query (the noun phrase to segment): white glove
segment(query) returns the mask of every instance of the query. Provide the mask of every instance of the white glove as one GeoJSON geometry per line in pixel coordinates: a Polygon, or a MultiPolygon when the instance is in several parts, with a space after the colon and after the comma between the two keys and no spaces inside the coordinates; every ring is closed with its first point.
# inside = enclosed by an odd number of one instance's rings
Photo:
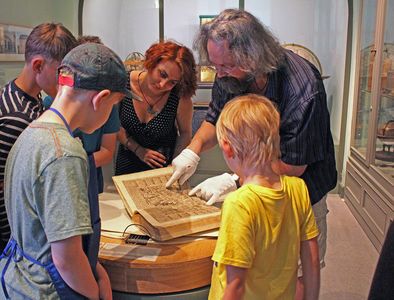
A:
{"type": "Polygon", "coordinates": [[[181,185],[188,179],[193,175],[196,170],[200,157],[195,153],[192,150],[185,148],[179,155],[173,159],[172,164],[174,171],[171,177],[166,184],[166,188],[170,187],[177,179],[180,185],[181,185]]]}
{"type": "Polygon", "coordinates": [[[204,181],[195,187],[189,192],[189,197],[197,193],[201,194],[200,197],[206,200],[208,200],[206,204],[211,205],[218,201],[221,196],[229,192],[234,191],[237,189],[236,181],[239,177],[235,174],[231,175],[228,173],[224,173],[224,174],[209,178],[204,181]]]}

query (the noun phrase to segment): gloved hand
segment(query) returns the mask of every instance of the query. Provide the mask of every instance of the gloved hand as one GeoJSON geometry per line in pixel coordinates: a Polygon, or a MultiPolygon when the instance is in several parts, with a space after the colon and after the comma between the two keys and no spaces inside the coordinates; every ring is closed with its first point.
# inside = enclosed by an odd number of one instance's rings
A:
{"type": "Polygon", "coordinates": [[[170,187],[177,179],[180,185],[181,185],[188,179],[193,175],[196,170],[200,157],[195,153],[192,150],[185,148],[179,155],[173,159],[172,164],[174,171],[171,177],[166,184],[166,188],[170,187]]]}
{"type": "Polygon", "coordinates": [[[233,191],[237,189],[236,181],[239,177],[235,174],[231,175],[228,173],[224,173],[224,174],[209,178],[204,181],[195,187],[189,192],[189,196],[195,195],[195,194],[199,193],[201,198],[208,200],[206,204],[211,205],[218,201],[221,196],[229,192],[233,191]]]}

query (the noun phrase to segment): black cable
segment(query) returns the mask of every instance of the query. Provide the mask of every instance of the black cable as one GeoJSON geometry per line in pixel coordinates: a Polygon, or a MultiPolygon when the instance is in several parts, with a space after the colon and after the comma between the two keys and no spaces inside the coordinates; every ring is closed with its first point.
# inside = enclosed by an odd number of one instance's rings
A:
{"type": "Polygon", "coordinates": [[[135,226],[140,228],[141,230],[142,228],[143,233],[151,238],[152,238],[152,237],[148,229],[142,225],[140,224],[134,223],[132,223],[127,226],[126,227],[123,232],[122,235],[123,238],[125,234],[127,229],[131,226],[135,226]]]}

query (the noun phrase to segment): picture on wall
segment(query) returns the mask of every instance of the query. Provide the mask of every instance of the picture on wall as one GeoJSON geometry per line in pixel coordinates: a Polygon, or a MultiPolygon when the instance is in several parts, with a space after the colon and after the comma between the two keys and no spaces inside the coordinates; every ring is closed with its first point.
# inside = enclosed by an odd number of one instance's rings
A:
{"type": "MultiPolygon", "coordinates": [[[[207,66],[201,65],[199,66],[198,67],[198,72],[199,76],[198,80],[200,86],[204,86],[211,87],[214,81],[216,75],[216,71],[213,66],[207,66]]],[[[214,19],[217,15],[200,15],[199,18],[200,22],[200,26],[214,19]]]]}
{"type": "Polygon", "coordinates": [[[200,22],[200,26],[214,19],[217,15],[201,15],[199,16],[200,22]]]}
{"type": "Polygon", "coordinates": [[[5,24],[0,24],[0,61],[23,61],[24,59],[25,47],[27,38],[32,29],[28,27],[20,26],[5,24]]]}

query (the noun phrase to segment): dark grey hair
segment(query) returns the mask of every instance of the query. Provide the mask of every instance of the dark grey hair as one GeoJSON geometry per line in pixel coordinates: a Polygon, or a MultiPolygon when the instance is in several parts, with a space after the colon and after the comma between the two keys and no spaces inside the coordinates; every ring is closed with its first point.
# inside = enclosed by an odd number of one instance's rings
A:
{"type": "Polygon", "coordinates": [[[279,43],[277,39],[258,19],[248,12],[236,9],[226,9],[211,21],[202,25],[199,32],[194,40],[193,47],[199,54],[200,64],[209,64],[207,45],[208,40],[219,42],[227,41],[236,63],[240,68],[246,72],[255,74],[255,75],[268,73],[277,69],[284,55],[284,49],[279,43]]]}

